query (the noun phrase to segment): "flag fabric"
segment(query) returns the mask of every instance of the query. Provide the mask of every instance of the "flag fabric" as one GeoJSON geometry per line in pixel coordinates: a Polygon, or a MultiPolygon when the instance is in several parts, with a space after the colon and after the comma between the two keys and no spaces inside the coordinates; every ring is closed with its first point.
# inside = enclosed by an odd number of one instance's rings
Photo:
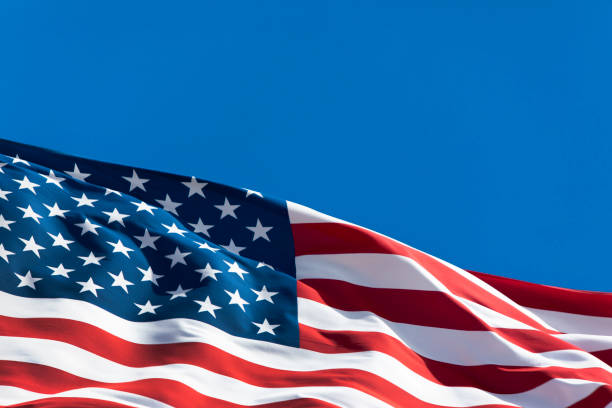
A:
{"type": "Polygon", "coordinates": [[[254,190],[233,188],[205,180],[79,158],[0,139],[0,406],[23,407],[426,407],[612,407],[612,294],[554,288],[463,270],[437,258],[375,232],[291,202],[272,199],[254,190]]]}

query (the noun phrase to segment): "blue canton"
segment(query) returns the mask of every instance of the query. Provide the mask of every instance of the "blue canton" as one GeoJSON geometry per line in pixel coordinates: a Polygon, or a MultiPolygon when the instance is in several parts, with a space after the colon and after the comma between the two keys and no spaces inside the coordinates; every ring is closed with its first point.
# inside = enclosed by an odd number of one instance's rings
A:
{"type": "Polygon", "coordinates": [[[130,321],[149,321],[173,318],[197,319],[234,335],[289,345],[298,346],[297,306],[293,239],[285,203],[248,189],[238,189],[192,177],[186,177],[73,157],[0,139],[0,290],[19,296],[69,298],[90,302],[130,321]]]}

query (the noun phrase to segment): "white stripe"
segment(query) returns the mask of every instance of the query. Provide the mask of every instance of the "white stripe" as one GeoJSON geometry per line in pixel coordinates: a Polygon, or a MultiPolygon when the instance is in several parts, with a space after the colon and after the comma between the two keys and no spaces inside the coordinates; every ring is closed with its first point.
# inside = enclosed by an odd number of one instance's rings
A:
{"type": "Polygon", "coordinates": [[[564,408],[565,408],[587,397],[596,389],[602,385],[602,383],[586,381],[579,379],[565,379],[555,378],[525,393],[505,395],[500,395],[504,400],[512,402],[522,407],[564,408]]]}
{"type": "Polygon", "coordinates": [[[557,330],[566,333],[577,333],[597,335],[608,336],[612,336],[612,318],[591,316],[554,311],[533,308],[529,308],[530,312],[537,315],[557,330]]]}
{"type": "Polygon", "coordinates": [[[363,254],[342,254],[308,255],[296,257],[296,276],[298,280],[309,279],[331,279],[345,281],[356,285],[375,288],[384,288],[431,291],[438,291],[444,293],[455,301],[463,304],[475,315],[491,327],[526,329],[533,329],[532,327],[479,304],[456,296],[428,271],[412,259],[404,256],[391,254],[363,254]]]}
{"type": "Polygon", "coordinates": [[[553,335],[562,340],[572,344],[584,350],[589,352],[593,352],[607,350],[612,350],[612,336],[607,336],[583,334],[570,333],[566,334],[553,335]]]}
{"type": "Polygon", "coordinates": [[[287,206],[289,218],[291,224],[308,223],[321,223],[325,222],[338,223],[347,223],[340,219],[333,217],[307,207],[287,200],[287,206]]]}
{"type": "Polygon", "coordinates": [[[527,329],[534,330],[532,327],[496,311],[488,308],[479,304],[457,296],[451,295],[455,299],[460,302],[468,308],[470,312],[493,328],[527,329]]]}
{"type": "Polygon", "coordinates": [[[136,381],[153,378],[174,380],[182,383],[205,395],[238,404],[253,405],[283,401],[306,397],[315,398],[335,404],[345,404],[349,406],[388,407],[388,405],[369,395],[355,389],[344,387],[300,387],[266,388],[256,386],[194,366],[183,364],[170,364],[161,366],[141,367],[130,367],[119,364],[69,344],[51,340],[15,337],[0,337],[0,359],[5,360],[25,362],[50,366],[90,380],[112,383],[136,381]]]}
{"type": "Polygon", "coordinates": [[[296,257],[296,276],[297,280],[310,279],[331,279],[340,280],[362,286],[377,288],[387,288],[417,290],[447,291],[445,287],[417,262],[410,258],[404,256],[391,254],[358,253],[352,254],[305,255],[296,257]]]}
{"type": "Polygon", "coordinates": [[[308,299],[298,298],[298,309],[299,323],[322,330],[378,332],[387,334],[403,342],[406,346],[422,356],[430,359],[452,364],[468,366],[490,364],[500,365],[541,367],[554,366],[574,368],[600,367],[612,373],[612,368],[588,353],[578,350],[564,350],[535,353],[526,350],[512,343],[495,333],[486,331],[468,331],[436,328],[400,323],[390,322],[368,311],[343,311],[308,299]]]}
{"type": "Polygon", "coordinates": [[[60,398],[87,398],[117,403],[140,408],[172,408],[171,406],[156,400],[136,394],[116,390],[101,388],[83,388],[71,390],[53,394],[46,394],[34,392],[11,386],[4,386],[0,385],[0,404],[5,405],[10,405],[24,403],[40,399],[57,397],[60,398]]]}

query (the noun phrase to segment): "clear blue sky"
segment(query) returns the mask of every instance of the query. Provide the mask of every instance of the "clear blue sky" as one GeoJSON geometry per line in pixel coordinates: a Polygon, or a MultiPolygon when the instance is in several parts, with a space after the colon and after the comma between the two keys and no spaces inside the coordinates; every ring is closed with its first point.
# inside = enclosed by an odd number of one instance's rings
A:
{"type": "Polygon", "coordinates": [[[0,136],[83,156],[210,179],[293,200],[384,233],[466,268],[537,282],[583,289],[612,291],[611,241],[612,231],[612,5],[608,2],[519,1],[494,3],[509,5],[490,7],[491,2],[461,1],[297,2],[277,1],[240,2],[82,1],[47,2],[14,0],[0,3],[0,136]]]}

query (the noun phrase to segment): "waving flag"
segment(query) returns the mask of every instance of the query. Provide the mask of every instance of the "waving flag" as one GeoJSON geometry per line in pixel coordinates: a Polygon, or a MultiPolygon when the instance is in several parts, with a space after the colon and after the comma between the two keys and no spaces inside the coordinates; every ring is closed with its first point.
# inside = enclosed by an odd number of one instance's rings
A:
{"type": "Polygon", "coordinates": [[[252,189],[238,189],[199,179],[77,158],[8,141],[0,141],[0,404],[6,406],[52,407],[285,407],[612,407],[612,295],[547,287],[467,271],[377,233],[290,202],[274,200],[252,189]]]}

